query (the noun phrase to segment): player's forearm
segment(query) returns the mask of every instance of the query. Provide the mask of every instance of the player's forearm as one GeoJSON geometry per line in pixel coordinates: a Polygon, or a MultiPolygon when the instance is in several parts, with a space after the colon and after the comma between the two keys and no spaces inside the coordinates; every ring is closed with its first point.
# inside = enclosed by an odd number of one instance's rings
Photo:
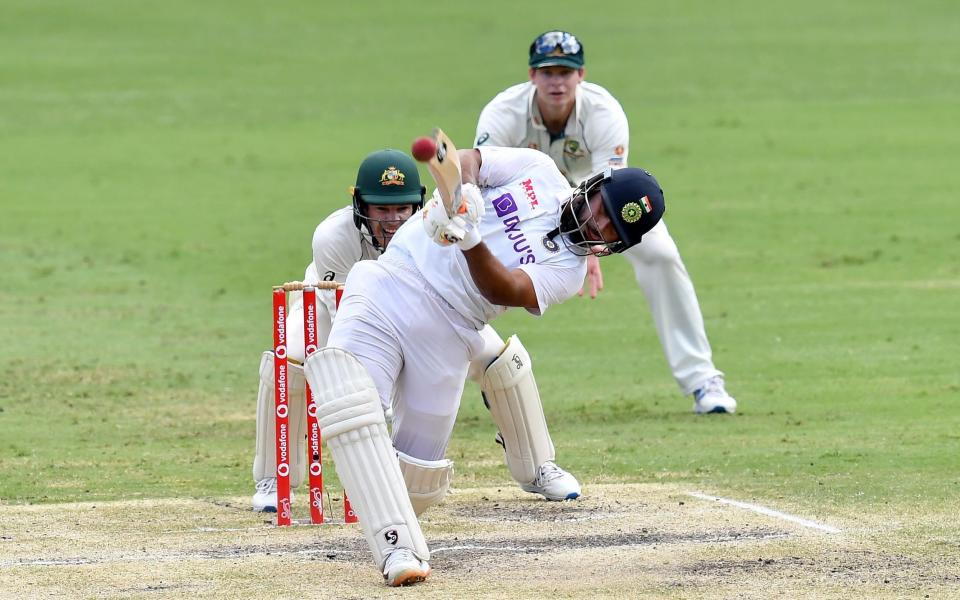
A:
{"type": "Polygon", "coordinates": [[[538,304],[534,287],[529,277],[520,269],[510,271],[493,255],[484,243],[480,243],[472,248],[463,252],[468,264],[471,276],[475,284],[485,299],[493,304],[504,306],[516,307],[537,308],[538,304]]]}
{"type": "Polygon", "coordinates": [[[481,155],[479,151],[475,149],[458,150],[458,155],[461,166],[461,181],[464,183],[470,183],[477,184],[479,180],[479,172],[482,161],[481,155]]]}

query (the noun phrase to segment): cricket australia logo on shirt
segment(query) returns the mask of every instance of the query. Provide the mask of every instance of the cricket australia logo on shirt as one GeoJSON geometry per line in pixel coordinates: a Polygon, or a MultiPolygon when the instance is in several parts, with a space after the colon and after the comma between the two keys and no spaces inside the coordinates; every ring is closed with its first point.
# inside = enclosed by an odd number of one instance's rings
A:
{"type": "Polygon", "coordinates": [[[581,146],[580,142],[576,140],[570,139],[565,142],[563,151],[565,155],[575,158],[579,158],[585,156],[581,146]]]}
{"type": "Polygon", "coordinates": [[[497,216],[502,222],[507,237],[513,244],[514,251],[520,255],[519,264],[535,263],[535,258],[532,249],[520,227],[520,219],[517,214],[518,206],[512,194],[506,193],[493,200],[492,204],[497,216]]]}

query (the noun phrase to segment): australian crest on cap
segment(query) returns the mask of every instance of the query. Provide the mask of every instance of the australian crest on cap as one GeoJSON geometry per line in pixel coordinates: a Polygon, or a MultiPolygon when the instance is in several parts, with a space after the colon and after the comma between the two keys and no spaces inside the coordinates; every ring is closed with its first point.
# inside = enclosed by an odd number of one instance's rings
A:
{"type": "Polygon", "coordinates": [[[405,176],[396,166],[391,166],[383,171],[380,180],[381,185],[387,186],[390,185],[404,185],[405,176]]]}

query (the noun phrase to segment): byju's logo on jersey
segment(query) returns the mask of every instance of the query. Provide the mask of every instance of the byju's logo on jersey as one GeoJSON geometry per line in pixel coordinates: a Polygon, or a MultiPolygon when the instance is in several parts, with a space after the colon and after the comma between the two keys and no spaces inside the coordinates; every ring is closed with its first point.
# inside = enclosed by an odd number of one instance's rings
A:
{"type": "Polygon", "coordinates": [[[492,203],[498,217],[502,218],[507,215],[516,212],[517,208],[517,205],[512,195],[508,193],[495,199],[492,203]]]}
{"type": "Polygon", "coordinates": [[[516,202],[511,194],[507,193],[495,199],[492,203],[497,215],[502,221],[504,228],[504,232],[509,241],[513,242],[513,249],[520,255],[519,264],[534,263],[536,258],[520,226],[520,217],[511,213],[517,212],[518,207],[516,202]]]}

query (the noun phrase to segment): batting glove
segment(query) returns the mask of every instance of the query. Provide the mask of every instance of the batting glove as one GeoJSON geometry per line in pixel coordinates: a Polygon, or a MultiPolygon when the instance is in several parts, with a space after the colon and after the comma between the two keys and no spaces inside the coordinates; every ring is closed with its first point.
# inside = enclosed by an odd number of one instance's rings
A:
{"type": "Polygon", "coordinates": [[[462,185],[462,201],[460,205],[456,216],[462,217],[464,221],[472,225],[478,225],[485,213],[485,204],[479,188],[474,183],[467,183],[462,185]]]}
{"type": "Polygon", "coordinates": [[[456,239],[449,239],[446,234],[447,229],[452,222],[448,216],[437,191],[435,191],[431,199],[427,201],[421,211],[423,227],[429,238],[441,246],[448,246],[459,240],[456,239]]]}
{"type": "MultiPolygon", "coordinates": [[[[477,245],[481,240],[478,226],[478,222],[483,210],[482,204],[480,204],[479,211],[468,209],[464,211],[464,216],[458,215],[450,218],[446,212],[438,192],[435,191],[432,198],[427,202],[421,210],[423,227],[429,238],[439,245],[444,246],[455,244],[465,250],[469,249],[477,245]],[[473,218],[477,218],[477,222],[467,222],[473,218]]],[[[472,202],[466,202],[461,206],[467,206],[472,202]]]]}
{"type": "Polygon", "coordinates": [[[466,183],[461,187],[462,199],[458,214],[450,219],[454,230],[447,232],[460,240],[456,242],[462,250],[469,250],[481,242],[481,235],[479,229],[479,225],[485,213],[485,204],[479,189],[474,183],[466,183]]]}

